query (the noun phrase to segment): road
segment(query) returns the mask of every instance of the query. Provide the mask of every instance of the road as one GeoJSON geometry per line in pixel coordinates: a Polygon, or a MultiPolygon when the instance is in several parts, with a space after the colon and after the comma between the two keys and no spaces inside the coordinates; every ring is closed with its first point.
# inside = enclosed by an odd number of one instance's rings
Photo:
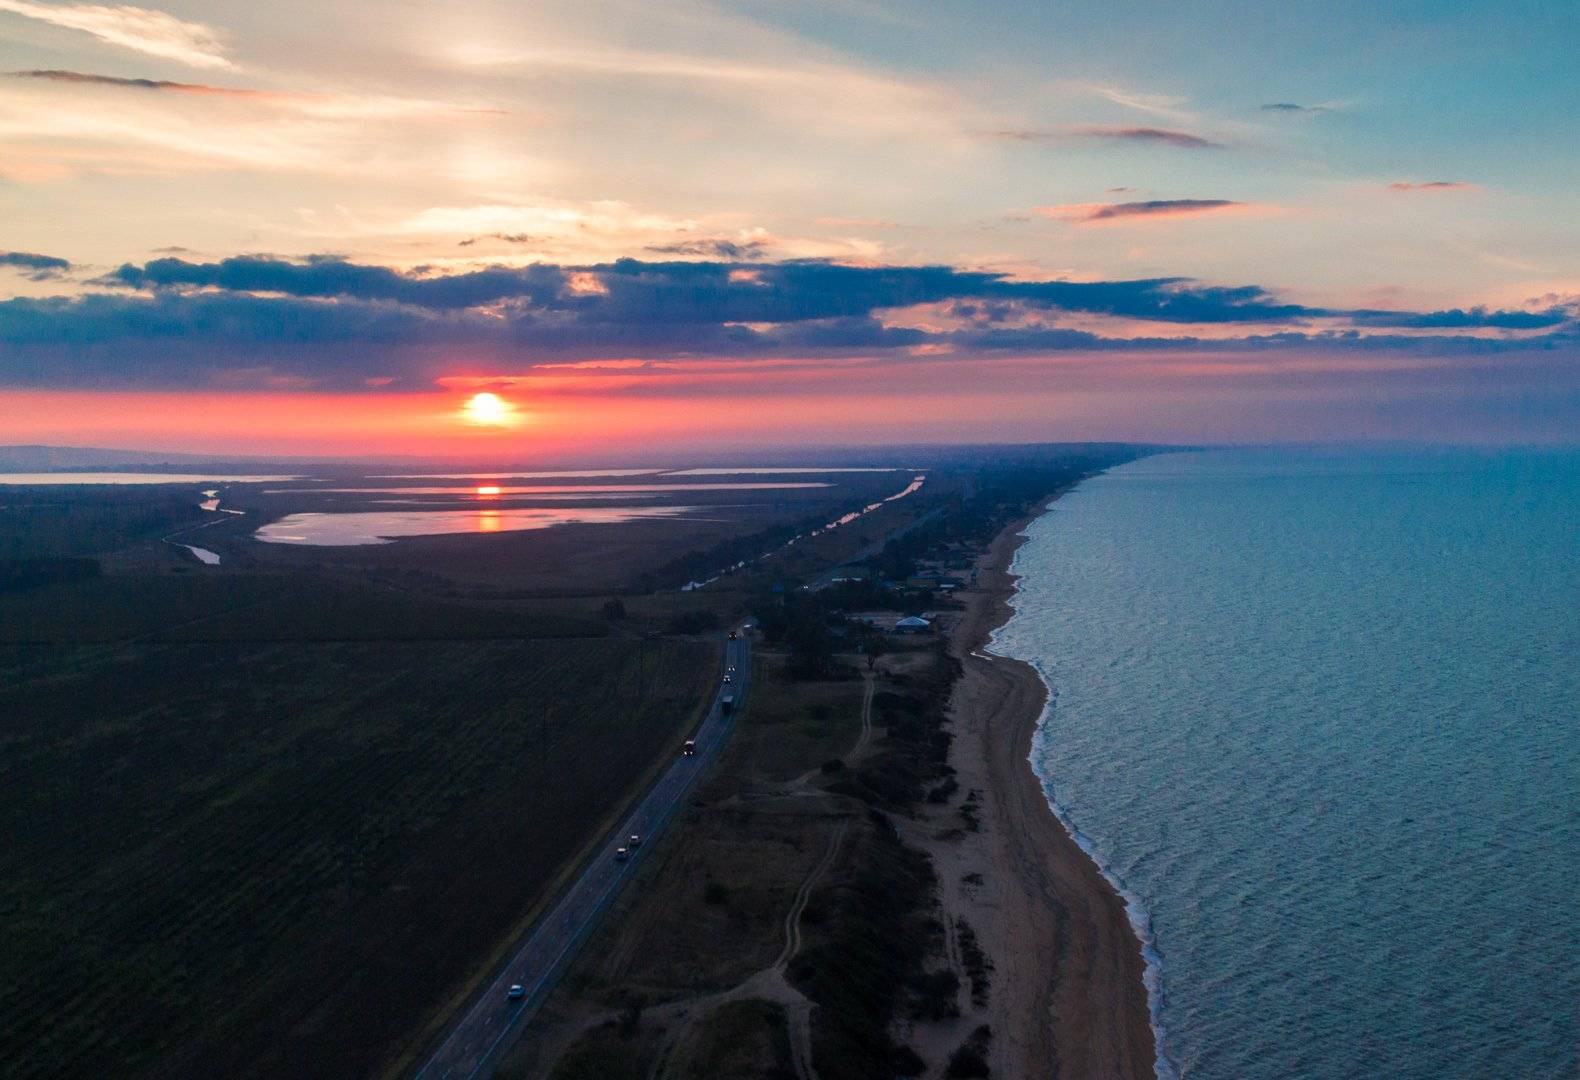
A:
{"type": "Polygon", "coordinates": [[[414,1075],[417,1080],[479,1080],[492,1074],[509,1045],[539,1008],[684,801],[697,780],[721,752],[746,693],[750,676],[750,644],[745,636],[725,642],[726,668],[734,667],[733,683],[721,685],[695,735],[696,754],[678,756],[600,849],[578,877],[530,931],[510,959],[476,995],[438,1050],[414,1075]],[[627,846],[630,834],[642,836],[642,843],[623,860],[616,859],[616,848],[627,846]],[[521,1000],[508,1001],[507,990],[516,983],[526,990],[521,1000]],[[722,702],[727,693],[734,697],[734,709],[726,714],[722,702]]]}

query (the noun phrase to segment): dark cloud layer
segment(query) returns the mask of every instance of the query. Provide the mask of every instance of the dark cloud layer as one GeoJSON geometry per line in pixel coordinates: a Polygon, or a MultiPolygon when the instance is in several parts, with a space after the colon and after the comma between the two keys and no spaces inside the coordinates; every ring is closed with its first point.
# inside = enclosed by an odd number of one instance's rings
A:
{"type": "Polygon", "coordinates": [[[1259,286],[1215,287],[1179,277],[1090,282],[1017,280],[1001,274],[942,266],[850,266],[821,261],[759,262],[622,261],[590,266],[489,267],[450,276],[398,271],[327,256],[301,260],[248,255],[209,263],[167,258],[122,266],[98,282],[102,291],[74,297],[18,298],[0,303],[0,385],[180,387],[285,379],[322,388],[359,387],[376,378],[398,387],[423,387],[446,375],[521,373],[542,362],[611,358],[890,356],[902,363],[919,345],[961,356],[1007,352],[1231,351],[1315,348],[1488,351],[1576,346],[1573,309],[1557,306],[1541,311],[1458,310],[1431,312],[1329,309],[1286,303],[1259,286]],[[1061,321],[1102,315],[1162,327],[1201,327],[1187,334],[1108,336],[1061,321]],[[918,314],[900,321],[887,315],[907,308],[918,314]]]}

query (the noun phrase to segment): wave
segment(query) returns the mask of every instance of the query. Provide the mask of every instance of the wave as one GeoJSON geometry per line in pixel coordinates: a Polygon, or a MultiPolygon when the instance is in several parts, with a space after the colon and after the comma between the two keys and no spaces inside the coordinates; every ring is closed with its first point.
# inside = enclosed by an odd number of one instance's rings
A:
{"type": "MultiPolygon", "coordinates": [[[[1009,605],[1015,613],[992,633],[981,651],[1026,664],[1035,672],[1047,691],[1047,703],[1038,721],[1028,761],[1039,781],[1052,811],[1063,828],[1124,902],[1127,919],[1140,944],[1144,964],[1143,981],[1148,1000],[1149,1020],[1154,1037],[1155,1059],[1154,1069],[1157,1080],[1180,1080],[1178,1066],[1167,1056],[1162,1011],[1164,999],[1162,980],[1162,958],[1152,927],[1150,912],[1142,898],[1129,888],[1093,840],[1081,831],[1057,797],[1052,779],[1039,763],[1051,741],[1048,722],[1056,705],[1057,692],[1048,674],[1034,661],[1014,654],[1000,645],[1005,632],[1021,613],[1011,597],[1009,605]]],[[[1012,560],[1011,571],[1018,579],[1024,575],[1014,567],[1020,560],[1018,552],[1012,560]]]]}

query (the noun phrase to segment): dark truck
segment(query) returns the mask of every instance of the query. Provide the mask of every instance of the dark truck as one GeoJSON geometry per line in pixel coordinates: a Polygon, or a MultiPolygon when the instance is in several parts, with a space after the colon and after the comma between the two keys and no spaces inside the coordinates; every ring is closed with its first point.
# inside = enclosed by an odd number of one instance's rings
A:
{"type": "Polygon", "coordinates": [[[726,716],[732,714],[734,710],[735,698],[733,693],[725,693],[721,699],[721,713],[726,716]]]}

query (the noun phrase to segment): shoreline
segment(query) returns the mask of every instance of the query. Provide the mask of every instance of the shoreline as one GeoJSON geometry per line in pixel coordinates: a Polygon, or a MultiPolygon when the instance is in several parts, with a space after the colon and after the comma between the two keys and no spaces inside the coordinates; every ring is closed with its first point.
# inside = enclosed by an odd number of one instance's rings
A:
{"type": "Polygon", "coordinates": [[[1055,810],[1030,760],[1050,692],[1040,673],[1024,660],[983,652],[1012,615],[1018,577],[1010,569],[1030,523],[1050,510],[1061,491],[1030,515],[1001,530],[978,559],[978,581],[949,647],[963,667],[951,701],[956,738],[951,757],[963,787],[982,791],[982,828],[955,845],[926,844],[940,869],[941,901],[951,918],[971,917],[996,968],[989,1008],[993,1033],[992,1063],[996,1075],[1104,1080],[1154,1080],[1160,1039],[1147,982],[1151,968],[1125,898],[1055,810]],[[946,869],[985,865],[993,870],[979,888],[965,889],[946,869]]]}

